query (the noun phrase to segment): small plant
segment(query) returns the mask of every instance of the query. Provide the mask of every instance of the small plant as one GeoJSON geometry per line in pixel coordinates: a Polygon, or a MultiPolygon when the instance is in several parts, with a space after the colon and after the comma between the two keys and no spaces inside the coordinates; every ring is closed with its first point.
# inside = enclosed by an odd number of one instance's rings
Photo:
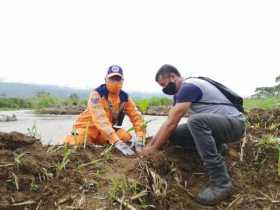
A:
{"type": "Polygon", "coordinates": [[[27,129],[28,133],[28,135],[37,139],[41,139],[41,136],[39,130],[37,126],[36,121],[34,121],[32,127],[27,129]]]}
{"type": "Polygon", "coordinates": [[[265,146],[274,147],[279,145],[280,143],[280,138],[275,138],[277,137],[271,136],[270,135],[265,137],[258,143],[258,146],[265,146]]]}
{"type": "Polygon", "coordinates": [[[265,164],[266,160],[267,159],[258,159],[255,161],[255,165],[258,170],[261,169],[264,164],[265,164]]]}
{"type": "Polygon", "coordinates": [[[259,146],[269,147],[276,148],[278,152],[278,161],[277,168],[278,166],[277,173],[278,171],[278,176],[280,176],[280,138],[277,138],[272,136],[268,136],[264,138],[263,138],[258,145],[259,146]]]}
{"type": "Polygon", "coordinates": [[[6,180],[6,183],[10,186],[14,188],[16,188],[17,191],[19,191],[19,180],[16,174],[12,172],[11,171],[11,175],[12,177],[10,179],[6,180]]]}
{"type": "Polygon", "coordinates": [[[102,159],[96,159],[98,160],[93,160],[87,163],[86,163],[79,165],[77,169],[79,170],[88,166],[98,164],[96,163],[102,162],[102,159]]]}
{"type": "Polygon", "coordinates": [[[126,178],[112,179],[112,186],[109,192],[109,195],[112,200],[116,200],[118,198],[127,197],[127,198],[132,195],[132,196],[137,194],[140,193],[143,188],[144,187],[137,182],[135,181],[130,181],[125,177],[126,178]]]}
{"type": "Polygon", "coordinates": [[[22,153],[18,155],[16,153],[15,156],[14,160],[15,162],[18,169],[22,164],[22,159],[26,154],[27,153],[22,153]]]}
{"type": "Polygon", "coordinates": [[[17,191],[19,191],[19,180],[17,176],[15,175],[17,174],[12,173],[13,178],[14,178],[13,182],[16,187],[17,191]]]}
{"type": "Polygon", "coordinates": [[[102,157],[106,160],[111,160],[112,158],[111,154],[113,153],[111,153],[112,151],[115,147],[115,145],[113,144],[105,148],[105,150],[101,153],[101,157],[102,157]]]}
{"type": "Polygon", "coordinates": [[[63,160],[59,163],[57,165],[57,169],[59,172],[66,169],[66,165],[70,162],[70,155],[72,154],[72,150],[69,146],[68,148],[68,145],[65,145],[64,147],[63,160]]]}
{"type": "Polygon", "coordinates": [[[118,202],[121,206],[126,207],[129,209],[138,209],[155,208],[154,206],[149,204],[148,193],[143,185],[139,183],[134,180],[130,180],[126,177],[123,178],[113,179],[112,180],[112,186],[109,192],[109,198],[113,201],[114,201],[118,202]],[[135,208],[134,205],[138,205],[135,208]]]}
{"type": "MultiPolygon", "coordinates": [[[[143,122],[143,127],[142,127],[144,131],[145,129],[145,134],[146,132],[146,128],[147,130],[148,124],[149,124],[155,120],[156,119],[153,119],[146,121],[143,119],[144,123],[143,122]]],[[[131,132],[135,130],[133,127],[132,127],[128,129],[127,132],[131,132]]],[[[147,142],[146,137],[146,135],[144,138],[144,145],[146,145],[146,140],[147,142]]]]}
{"type": "Polygon", "coordinates": [[[39,189],[39,185],[36,185],[36,184],[33,179],[32,182],[30,185],[30,191],[33,192],[38,192],[39,189]]]}

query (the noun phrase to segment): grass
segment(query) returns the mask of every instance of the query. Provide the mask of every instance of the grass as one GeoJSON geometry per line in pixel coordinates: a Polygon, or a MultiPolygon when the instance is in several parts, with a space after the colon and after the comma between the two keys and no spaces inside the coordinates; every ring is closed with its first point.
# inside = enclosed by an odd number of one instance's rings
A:
{"type": "Polygon", "coordinates": [[[34,121],[32,127],[27,129],[28,133],[28,135],[37,139],[41,139],[41,136],[38,128],[37,125],[36,121],[34,121]]]}
{"type": "Polygon", "coordinates": [[[15,158],[14,158],[17,168],[19,168],[22,164],[22,158],[27,154],[23,152],[24,153],[18,154],[20,155],[15,154],[15,158]]]}
{"type": "Polygon", "coordinates": [[[114,200],[117,198],[127,197],[136,195],[140,193],[143,189],[143,187],[142,185],[135,181],[128,180],[127,177],[122,178],[112,179],[111,182],[112,186],[109,192],[109,195],[112,200],[114,200]]]}
{"type": "Polygon", "coordinates": [[[280,108],[280,97],[270,97],[268,98],[257,98],[245,99],[244,102],[244,106],[246,110],[249,110],[255,108],[269,109],[278,108],[276,107],[280,108]]]}
{"type": "MultiPolygon", "coordinates": [[[[276,148],[278,152],[278,161],[277,165],[278,169],[277,168],[278,176],[280,176],[280,138],[275,137],[271,136],[268,136],[264,138],[258,143],[258,146],[265,147],[269,147],[276,148]]],[[[264,162],[263,162],[259,164],[264,164],[264,162]]]]}
{"type": "MultiPolygon", "coordinates": [[[[39,93],[34,97],[25,99],[15,98],[6,98],[0,97],[0,111],[16,110],[21,109],[27,109],[25,108],[38,110],[41,108],[47,108],[53,106],[63,105],[86,104],[84,100],[77,99],[74,103],[71,97],[66,99],[58,98],[53,96],[48,93],[39,93]]],[[[249,98],[244,100],[244,105],[245,109],[249,110],[253,108],[257,108],[270,109],[280,107],[280,97],[267,97],[265,98],[249,98]]],[[[135,102],[142,112],[146,112],[150,106],[167,106],[172,104],[171,98],[165,97],[150,97],[152,98],[140,99],[136,99],[135,102]]]]}
{"type": "Polygon", "coordinates": [[[150,204],[150,201],[148,197],[148,191],[147,191],[145,186],[135,180],[128,179],[127,177],[122,177],[124,178],[115,178],[111,180],[111,187],[108,193],[110,201],[117,201],[120,205],[120,209],[155,209],[155,206],[150,204]],[[126,207],[128,208],[123,208],[126,207]]]}
{"type": "Polygon", "coordinates": [[[86,167],[93,165],[94,165],[103,161],[102,159],[96,159],[98,160],[93,160],[87,163],[82,164],[78,166],[78,170],[79,170],[86,167]]]}
{"type": "Polygon", "coordinates": [[[34,180],[33,179],[30,185],[30,191],[33,192],[38,192],[39,189],[39,185],[36,184],[34,180]]]}
{"type": "Polygon", "coordinates": [[[66,169],[66,165],[70,162],[70,156],[72,153],[72,149],[66,144],[64,147],[63,160],[59,163],[57,163],[57,171],[61,172],[61,171],[66,169]]]}

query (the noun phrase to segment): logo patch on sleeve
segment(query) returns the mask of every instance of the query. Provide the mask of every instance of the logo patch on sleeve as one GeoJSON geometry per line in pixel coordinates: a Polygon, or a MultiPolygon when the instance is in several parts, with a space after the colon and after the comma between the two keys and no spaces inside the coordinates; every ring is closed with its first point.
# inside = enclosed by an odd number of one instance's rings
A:
{"type": "Polygon", "coordinates": [[[91,103],[95,105],[98,104],[99,104],[100,101],[99,96],[95,95],[93,95],[91,99],[91,103]]]}

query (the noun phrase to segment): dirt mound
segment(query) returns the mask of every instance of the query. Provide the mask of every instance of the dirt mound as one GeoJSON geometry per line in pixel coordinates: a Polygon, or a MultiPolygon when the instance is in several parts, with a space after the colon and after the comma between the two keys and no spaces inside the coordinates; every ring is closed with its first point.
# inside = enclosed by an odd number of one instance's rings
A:
{"type": "Polygon", "coordinates": [[[17,132],[7,133],[0,132],[0,148],[11,149],[17,149],[17,148],[32,144],[36,141],[37,141],[36,139],[32,137],[26,136],[23,134],[17,132]]]}
{"type": "MultiPolygon", "coordinates": [[[[111,148],[102,148],[90,146],[85,147],[44,146],[34,138],[17,133],[0,133],[0,209],[35,209],[121,209],[148,209],[262,209],[280,209],[280,195],[279,191],[280,177],[280,165],[278,166],[279,150],[279,138],[267,136],[278,132],[278,127],[262,128],[257,128],[258,123],[266,123],[261,120],[255,122],[253,116],[250,120],[250,128],[243,146],[237,145],[231,145],[225,159],[232,177],[234,186],[234,193],[232,197],[216,206],[208,207],[200,205],[193,199],[197,192],[207,185],[208,178],[196,153],[189,153],[179,148],[168,146],[163,150],[147,158],[142,159],[137,157],[126,158],[111,148]],[[260,140],[259,136],[266,137],[260,140]],[[240,160],[240,152],[242,157],[243,161],[240,160]]],[[[271,124],[275,124],[276,120],[272,119],[271,124]]],[[[262,115],[268,115],[265,113],[258,113],[262,115]]],[[[276,119],[279,115],[273,115],[276,119]]]]}
{"type": "Polygon", "coordinates": [[[275,147],[267,145],[259,145],[251,140],[249,140],[244,149],[244,158],[242,162],[240,161],[239,152],[241,149],[239,145],[232,145],[226,156],[226,162],[233,180],[234,188],[234,194],[231,199],[225,201],[214,207],[208,207],[202,206],[195,201],[194,197],[201,189],[207,185],[208,178],[196,153],[189,153],[177,148],[171,148],[153,157],[148,158],[145,163],[141,166],[145,173],[143,182],[148,186],[152,196],[152,200],[159,209],[250,209],[262,209],[270,207],[270,209],[280,209],[280,197],[279,192],[280,180],[277,169],[278,155],[278,151],[275,147]]]}
{"type": "Polygon", "coordinates": [[[41,145],[41,143],[35,139],[18,133],[0,133],[0,143],[1,147],[0,154],[0,178],[1,182],[0,191],[0,209],[13,209],[17,210],[22,209],[65,209],[69,208],[80,209],[95,209],[103,207],[110,209],[111,204],[107,194],[110,187],[112,178],[123,177],[127,175],[129,171],[134,169],[137,159],[119,158],[118,154],[102,154],[105,148],[81,148],[58,146],[54,146],[50,147],[41,145]]]}

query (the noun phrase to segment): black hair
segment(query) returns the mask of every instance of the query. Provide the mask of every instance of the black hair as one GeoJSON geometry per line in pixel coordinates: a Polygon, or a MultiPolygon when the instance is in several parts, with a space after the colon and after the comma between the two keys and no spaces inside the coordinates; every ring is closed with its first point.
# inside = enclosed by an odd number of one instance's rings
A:
{"type": "Polygon", "coordinates": [[[181,75],[177,69],[173,66],[168,64],[164,64],[166,65],[161,66],[157,73],[156,72],[156,76],[155,78],[156,82],[158,82],[161,76],[168,76],[172,73],[176,74],[177,76],[181,77],[181,75]]]}

